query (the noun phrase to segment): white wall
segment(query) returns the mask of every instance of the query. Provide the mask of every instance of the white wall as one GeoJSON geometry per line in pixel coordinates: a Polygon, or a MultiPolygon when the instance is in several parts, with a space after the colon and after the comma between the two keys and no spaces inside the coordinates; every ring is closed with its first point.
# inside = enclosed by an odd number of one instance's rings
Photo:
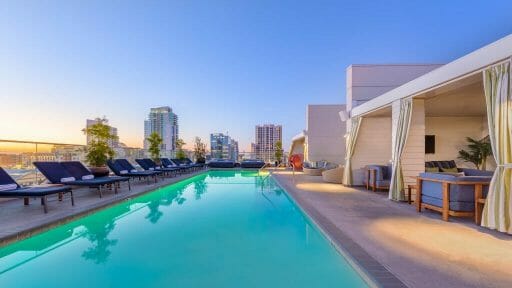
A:
{"type": "Polygon", "coordinates": [[[353,64],[348,67],[346,73],[346,95],[347,111],[365,102],[383,94],[437,68],[443,66],[440,64],[387,64],[383,65],[373,64],[353,64]]]}
{"type": "Polygon", "coordinates": [[[373,118],[363,118],[361,124],[352,160],[353,181],[353,185],[363,185],[363,180],[365,176],[364,166],[371,164],[380,164],[385,165],[390,164],[392,147],[391,131],[392,124],[391,117],[377,117],[373,118]]]}
{"type": "Polygon", "coordinates": [[[327,161],[338,164],[344,163],[345,155],[345,140],[344,136],[346,132],[346,127],[345,123],[340,121],[339,112],[346,109],[345,105],[307,105],[306,130],[307,138],[306,143],[307,147],[306,152],[308,154],[306,158],[310,161],[327,161]]]}
{"type": "Polygon", "coordinates": [[[487,135],[487,121],[486,117],[475,116],[477,117],[426,117],[426,135],[436,135],[436,141],[435,154],[426,154],[426,161],[443,160],[455,160],[458,167],[475,168],[473,164],[464,162],[458,159],[457,158],[459,150],[466,149],[466,137],[469,137],[479,139],[487,135]]]}

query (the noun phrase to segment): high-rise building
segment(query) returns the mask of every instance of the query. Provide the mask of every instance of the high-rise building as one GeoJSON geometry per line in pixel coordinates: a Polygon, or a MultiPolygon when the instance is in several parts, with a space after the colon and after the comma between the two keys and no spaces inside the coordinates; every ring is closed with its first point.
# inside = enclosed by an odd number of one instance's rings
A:
{"type": "MultiPolygon", "coordinates": [[[[87,119],[86,122],[86,127],[88,128],[93,125],[98,123],[101,120],[99,119],[87,119]]],[[[119,146],[119,142],[118,137],[117,139],[111,140],[109,140],[109,146],[113,148],[117,148],[119,146]]],[[[118,136],[118,129],[109,125],[108,126],[110,127],[110,131],[112,135],[118,136]]],[[[90,135],[88,135],[87,134],[86,139],[87,144],[89,144],[92,139],[90,135]]]]}
{"type": "Polygon", "coordinates": [[[229,136],[222,133],[211,133],[210,136],[210,147],[211,153],[210,151],[211,158],[220,159],[229,159],[234,161],[238,160],[238,156],[239,152],[238,147],[238,142],[233,139],[229,136]]]}
{"type": "Polygon", "coordinates": [[[162,106],[164,107],[151,108],[147,119],[144,123],[144,149],[149,149],[149,144],[146,139],[154,132],[158,133],[161,137],[163,141],[161,148],[161,152],[172,152],[176,150],[176,142],[179,137],[179,133],[178,116],[173,112],[171,108],[167,106],[162,106]]]}
{"type": "Polygon", "coordinates": [[[257,125],[255,128],[255,142],[251,145],[253,152],[257,158],[265,161],[266,162],[273,162],[277,159],[275,159],[276,144],[278,141],[282,142],[282,125],[266,124],[264,125],[257,125]]]}

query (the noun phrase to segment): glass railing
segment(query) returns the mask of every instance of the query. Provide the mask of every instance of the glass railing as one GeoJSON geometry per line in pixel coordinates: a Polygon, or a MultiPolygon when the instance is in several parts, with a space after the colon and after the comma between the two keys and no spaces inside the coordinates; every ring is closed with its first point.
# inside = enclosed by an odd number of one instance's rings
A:
{"type": "MultiPolygon", "coordinates": [[[[0,140],[0,167],[4,168],[21,186],[35,185],[44,183],[46,180],[42,174],[33,166],[33,162],[38,161],[80,161],[85,163],[86,149],[85,145],[29,141],[7,140],[0,140]]],[[[142,148],[122,147],[114,147],[115,154],[115,158],[125,158],[135,164],[135,159],[145,157],[145,152],[142,148]]]]}

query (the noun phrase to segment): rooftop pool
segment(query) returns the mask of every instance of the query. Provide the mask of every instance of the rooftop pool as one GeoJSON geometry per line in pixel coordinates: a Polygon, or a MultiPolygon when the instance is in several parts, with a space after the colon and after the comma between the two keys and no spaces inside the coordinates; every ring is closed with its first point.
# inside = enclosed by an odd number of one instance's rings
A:
{"type": "Polygon", "coordinates": [[[254,287],[369,287],[362,277],[330,243],[317,228],[288,197],[286,193],[269,177],[259,176],[257,171],[210,171],[118,204],[28,238],[0,248],[0,287],[254,287]]]}

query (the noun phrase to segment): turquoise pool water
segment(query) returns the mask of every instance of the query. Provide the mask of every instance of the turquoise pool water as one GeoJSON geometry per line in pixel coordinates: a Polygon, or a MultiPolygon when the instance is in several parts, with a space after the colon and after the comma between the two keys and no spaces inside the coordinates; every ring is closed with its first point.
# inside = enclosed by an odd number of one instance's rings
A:
{"type": "Polygon", "coordinates": [[[211,171],[119,204],[0,249],[0,287],[253,287],[368,287],[359,275],[308,220],[270,177],[264,182],[257,172],[243,171],[211,171]]]}

